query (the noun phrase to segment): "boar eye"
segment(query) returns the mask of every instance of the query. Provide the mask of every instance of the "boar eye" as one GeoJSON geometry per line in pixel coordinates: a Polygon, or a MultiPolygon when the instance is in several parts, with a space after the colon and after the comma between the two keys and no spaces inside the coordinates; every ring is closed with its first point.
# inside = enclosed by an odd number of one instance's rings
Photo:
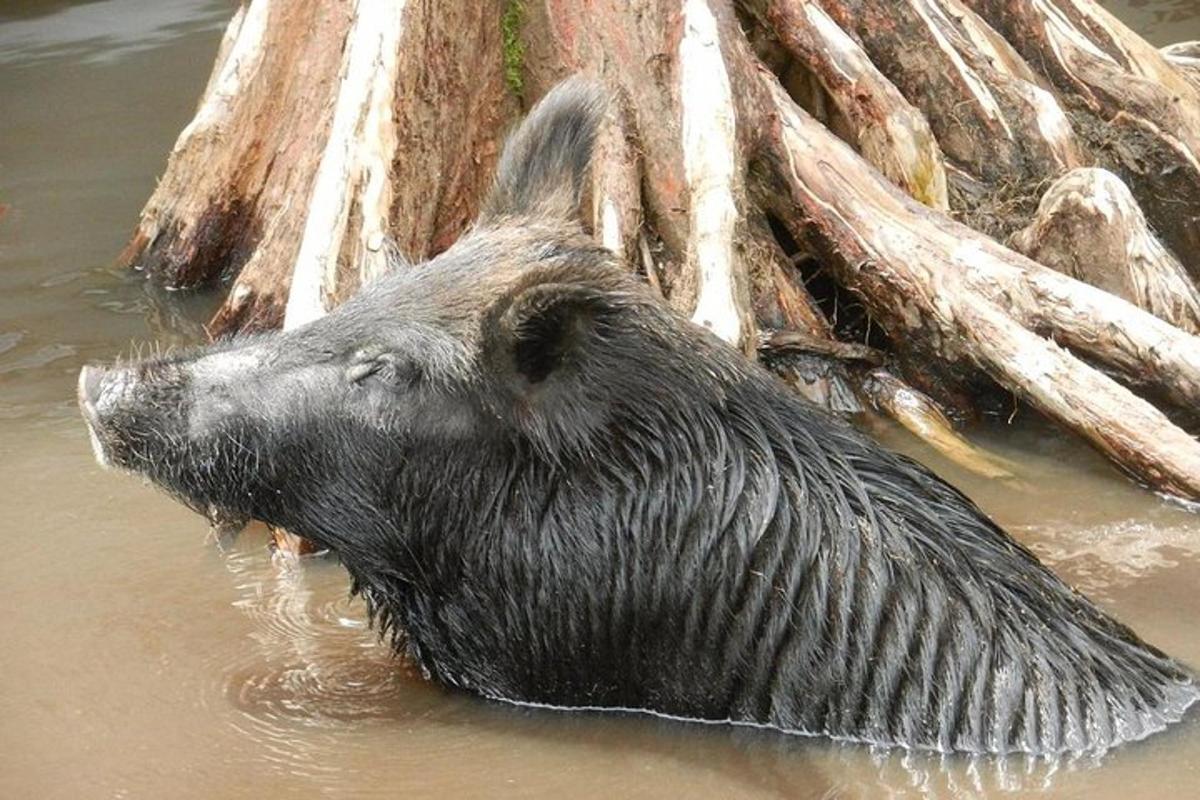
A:
{"type": "Polygon", "coordinates": [[[378,372],[379,366],[378,362],[374,361],[363,361],[351,365],[346,372],[346,378],[353,383],[360,383],[370,376],[378,372]]]}
{"type": "Polygon", "coordinates": [[[350,366],[346,369],[346,379],[352,383],[360,384],[368,379],[374,379],[389,385],[398,386],[410,386],[416,383],[420,376],[420,370],[412,360],[402,355],[388,352],[359,351],[352,357],[350,366]]]}

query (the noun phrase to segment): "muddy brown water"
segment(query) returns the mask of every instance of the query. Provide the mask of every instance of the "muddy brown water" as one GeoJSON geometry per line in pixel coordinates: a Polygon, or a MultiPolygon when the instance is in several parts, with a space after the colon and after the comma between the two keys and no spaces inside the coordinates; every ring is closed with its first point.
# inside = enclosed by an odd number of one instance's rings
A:
{"type": "MultiPolygon", "coordinates": [[[[206,77],[230,3],[207,0],[105,0],[81,4],[4,0],[0,10],[0,376],[0,798],[483,797],[774,797],[1033,796],[1109,798],[1200,796],[1200,719],[1095,762],[941,758],[719,727],[688,725],[632,716],[577,715],[513,708],[441,691],[395,662],[366,628],[362,605],[347,597],[347,578],[335,563],[316,561],[292,568],[272,562],[261,533],[249,532],[224,551],[206,538],[206,522],[132,479],[100,472],[71,399],[76,372],[85,361],[108,358],[135,342],[187,342],[211,306],[211,298],[147,294],[138,280],[104,266],[119,249],[206,77]]],[[[893,445],[916,455],[960,486],[1064,575],[1149,640],[1200,667],[1200,518],[1131,486],[1086,449],[1023,417],[980,432],[977,438],[1020,465],[1019,481],[988,481],[966,475],[898,431],[884,434],[893,445]]],[[[1200,3],[1127,1],[1111,7],[1159,44],[1200,36],[1200,3]]]]}

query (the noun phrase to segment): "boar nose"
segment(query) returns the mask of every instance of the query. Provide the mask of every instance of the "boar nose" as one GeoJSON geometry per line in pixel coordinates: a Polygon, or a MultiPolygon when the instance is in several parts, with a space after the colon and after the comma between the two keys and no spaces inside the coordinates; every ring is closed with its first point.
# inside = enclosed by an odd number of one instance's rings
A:
{"type": "Polygon", "coordinates": [[[95,421],[97,414],[97,403],[103,378],[107,371],[104,367],[86,366],[80,370],[77,386],[77,400],[82,411],[89,421],[95,421]]]}

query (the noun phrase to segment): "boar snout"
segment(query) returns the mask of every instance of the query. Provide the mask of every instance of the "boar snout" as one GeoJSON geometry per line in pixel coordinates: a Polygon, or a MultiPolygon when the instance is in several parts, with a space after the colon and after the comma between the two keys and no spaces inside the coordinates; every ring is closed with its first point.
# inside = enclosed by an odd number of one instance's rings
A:
{"type": "Polygon", "coordinates": [[[177,429],[180,407],[177,375],[150,361],[132,364],[113,366],[88,365],[81,369],[76,386],[77,402],[88,429],[95,456],[101,466],[134,469],[138,466],[135,458],[154,440],[165,437],[177,429]]]}
{"type": "Polygon", "coordinates": [[[98,414],[97,405],[104,376],[108,372],[105,368],[97,366],[84,366],[80,371],[77,384],[77,400],[86,421],[91,425],[96,422],[98,414]]]}
{"type": "Polygon", "coordinates": [[[123,379],[114,379],[112,369],[94,365],[82,367],[79,374],[76,393],[78,404],[87,426],[95,458],[101,466],[108,467],[112,465],[104,443],[104,413],[113,403],[113,395],[123,391],[123,385],[128,382],[123,379]]]}

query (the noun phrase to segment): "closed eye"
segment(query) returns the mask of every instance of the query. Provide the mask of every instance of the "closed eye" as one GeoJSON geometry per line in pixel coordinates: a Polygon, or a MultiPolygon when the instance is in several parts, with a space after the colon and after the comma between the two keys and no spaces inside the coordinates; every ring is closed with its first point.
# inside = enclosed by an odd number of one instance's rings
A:
{"type": "Polygon", "coordinates": [[[377,373],[381,366],[379,360],[371,360],[353,364],[347,369],[346,374],[347,380],[353,383],[360,383],[367,378],[377,373]]]}
{"type": "Polygon", "coordinates": [[[392,353],[383,353],[378,355],[358,354],[353,363],[346,369],[346,379],[352,383],[360,384],[369,379],[374,379],[386,385],[397,388],[412,388],[421,378],[421,369],[413,360],[405,356],[392,353]]]}

